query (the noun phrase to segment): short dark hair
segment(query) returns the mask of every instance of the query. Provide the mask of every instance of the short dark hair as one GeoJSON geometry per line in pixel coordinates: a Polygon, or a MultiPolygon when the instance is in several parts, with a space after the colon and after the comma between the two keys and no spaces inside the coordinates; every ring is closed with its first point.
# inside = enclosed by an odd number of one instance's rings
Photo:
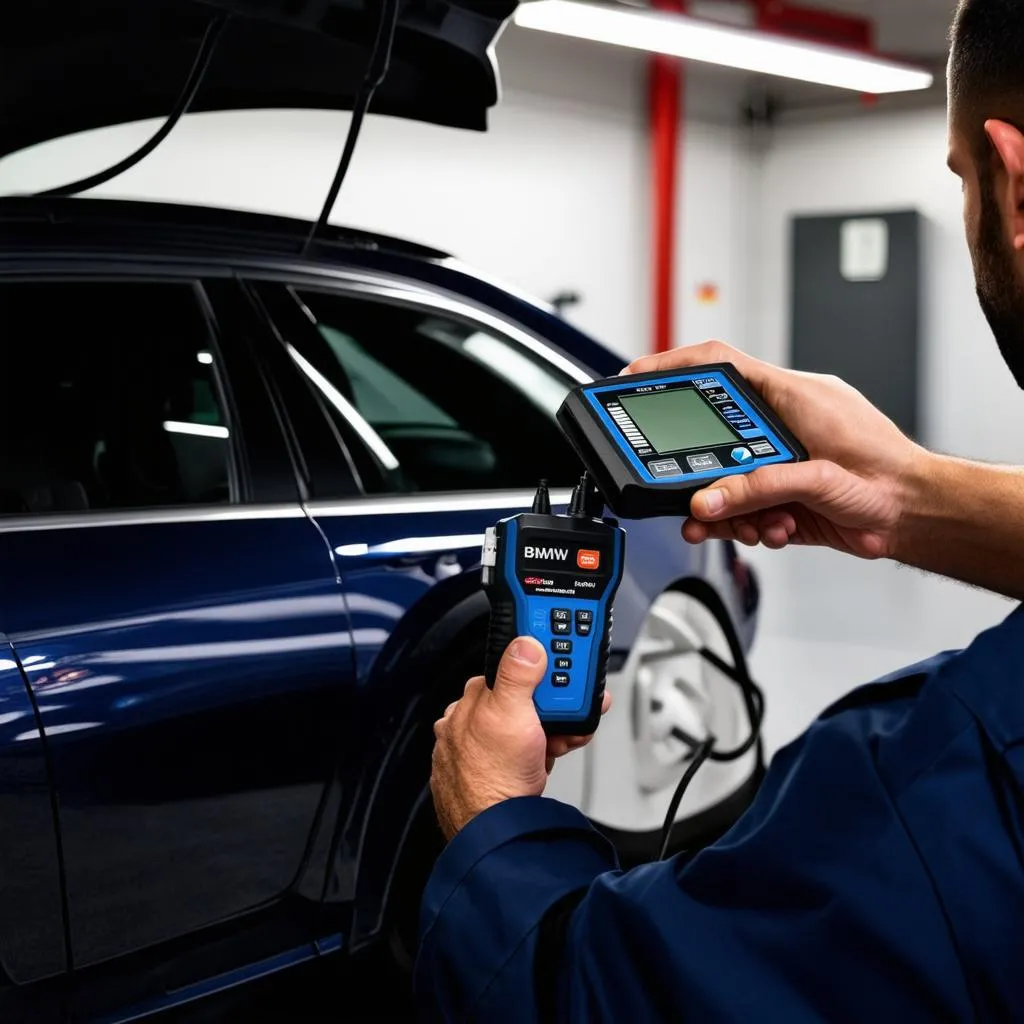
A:
{"type": "Polygon", "coordinates": [[[976,144],[983,139],[983,121],[992,117],[1010,121],[1024,129],[1024,2],[1020,0],[959,0],[950,35],[952,48],[949,70],[950,102],[960,118],[969,117],[975,125],[962,124],[976,144]]]}

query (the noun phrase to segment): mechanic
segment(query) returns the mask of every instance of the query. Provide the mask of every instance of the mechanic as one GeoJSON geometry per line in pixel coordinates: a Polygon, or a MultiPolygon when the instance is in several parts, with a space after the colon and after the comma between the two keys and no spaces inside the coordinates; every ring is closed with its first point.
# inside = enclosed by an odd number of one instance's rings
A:
{"type": "MultiPolygon", "coordinates": [[[[757,800],[726,837],[705,851],[621,873],[611,847],[577,810],[541,797],[554,759],[585,741],[547,740],[534,711],[531,692],[543,675],[547,653],[532,639],[518,639],[507,651],[493,692],[474,679],[437,725],[432,788],[439,820],[449,840],[425,892],[417,986],[425,1014],[447,1020],[654,1020],[907,1021],[1024,1019],[1024,615],[1019,610],[965,651],[941,656],[850,695],[775,758],[757,800]]],[[[682,533],[693,544],[718,536],[779,549],[791,543],[824,545],[866,558],[890,558],[1024,599],[1024,473],[934,456],[914,444],[855,391],[835,380],[779,370],[713,343],[638,361],[633,372],[732,360],[804,442],[815,461],[734,477],[701,494],[682,533]]],[[[949,72],[951,167],[964,181],[966,226],[980,299],[1006,361],[1024,388],[1024,12],[1020,0],[961,0],[954,22],[949,72]]]]}

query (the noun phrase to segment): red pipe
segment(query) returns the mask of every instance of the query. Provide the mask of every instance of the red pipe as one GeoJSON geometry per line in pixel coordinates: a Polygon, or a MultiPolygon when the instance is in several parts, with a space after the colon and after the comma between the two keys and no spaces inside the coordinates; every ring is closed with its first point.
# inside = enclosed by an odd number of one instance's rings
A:
{"type": "MultiPolygon", "coordinates": [[[[675,326],[676,230],[677,201],[679,182],[679,157],[682,141],[684,72],[678,59],[655,53],[650,62],[649,109],[653,185],[652,200],[654,250],[654,352],[664,352],[674,347],[675,326]]],[[[653,6],[658,9],[679,14],[686,12],[687,0],[654,0],[653,6]]]]}

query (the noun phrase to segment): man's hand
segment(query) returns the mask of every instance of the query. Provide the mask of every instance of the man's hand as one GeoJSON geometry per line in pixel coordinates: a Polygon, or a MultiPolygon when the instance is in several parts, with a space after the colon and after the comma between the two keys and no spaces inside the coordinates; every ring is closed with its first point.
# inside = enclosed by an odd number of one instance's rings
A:
{"type": "MultiPolygon", "coordinates": [[[[529,637],[514,640],[501,660],[493,691],[480,676],[469,681],[461,699],[448,706],[443,717],[434,726],[436,741],[433,757],[431,788],[439,824],[449,840],[474,817],[491,806],[512,798],[542,795],[556,759],[587,744],[592,737],[546,737],[533,702],[533,693],[546,672],[547,656],[543,646],[529,637]]],[[[602,713],[610,707],[610,696],[606,691],[602,713]]]]}
{"type": "Polygon", "coordinates": [[[761,543],[778,550],[792,543],[830,547],[866,558],[898,557],[898,533],[905,510],[908,481],[929,455],[853,388],[836,378],[781,369],[752,358],[719,342],[711,342],[637,360],[623,373],[642,373],[724,362],[733,363],[810,452],[811,462],[794,465],[767,466],[750,474],[726,478],[694,497],[691,518],[683,527],[683,536],[693,544],[711,539],[734,539],[750,547],[761,543]]]}

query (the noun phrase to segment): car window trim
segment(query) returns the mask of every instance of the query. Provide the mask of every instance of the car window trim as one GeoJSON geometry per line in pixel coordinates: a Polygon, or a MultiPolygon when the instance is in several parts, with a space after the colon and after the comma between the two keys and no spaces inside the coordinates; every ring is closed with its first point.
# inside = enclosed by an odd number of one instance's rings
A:
{"type": "Polygon", "coordinates": [[[248,270],[243,273],[247,281],[289,285],[295,288],[325,289],[353,297],[375,299],[423,312],[440,312],[466,324],[498,335],[515,346],[526,350],[577,384],[590,384],[595,379],[589,370],[575,362],[534,332],[494,310],[442,289],[426,288],[411,279],[338,271],[320,273],[296,270],[275,272],[248,270]]]}
{"type": "Polygon", "coordinates": [[[213,368],[218,400],[223,406],[230,428],[229,440],[231,455],[228,467],[230,506],[242,506],[252,500],[252,479],[244,440],[245,432],[228,369],[230,359],[225,355],[224,329],[202,279],[197,278],[192,281],[192,289],[208,332],[215,345],[219,359],[214,361],[213,368]]]}
{"type": "Polygon", "coordinates": [[[315,500],[317,488],[326,483],[327,488],[338,492],[335,497],[342,500],[360,495],[364,490],[346,441],[323,409],[311,385],[290,357],[282,323],[272,308],[288,288],[277,280],[255,283],[246,278],[238,278],[238,284],[251,308],[263,325],[263,337],[256,339],[257,363],[271,397],[282,430],[292,449],[297,468],[304,474],[306,491],[302,500],[315,500]]]}
{"type": "MultiPolygon", "coordinates": [[[[304,502],[241,506],[189,506],[91,513],[58,513],[0,518],[0,534],[175,524],[275,520],[285,519],[381,516],[470,512],[531,507],[535,496],[534,490],[496,490],[472,492],[443,492],[394,496],[368,495],[345,499],[327,499],[304,502]]],[[[550,496],[554,507],[568,506],[571,494],[570,489],[554,489],[550,496]]]]}

